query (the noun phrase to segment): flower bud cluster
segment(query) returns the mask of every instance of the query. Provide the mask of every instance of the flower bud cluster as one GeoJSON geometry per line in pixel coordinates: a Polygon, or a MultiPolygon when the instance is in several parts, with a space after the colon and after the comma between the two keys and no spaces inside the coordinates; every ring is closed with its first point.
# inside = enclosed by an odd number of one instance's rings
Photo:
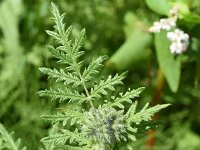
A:
{"type": "MultiPolygon", "coordinates": [[[[167,35],[168,38],[171,42],[170,49],[171,53],[175,54],[179,54],[187,50],[189,43],[189,35],[185,33],[179,29],[175,29],[174,32],[168,32],[167,35]]],[[[162,30],[164,30],[168,31],[172,29],[172,28],[176,26],[176,22],[178,17],[178,13],[179,11],[178,7],[173,7],[169,12],[169,18],[160,19],[160,21],[158,22],[154,22],[153,26],[149,28],[149,31],[153,33],[158,33],[162,30]]]]}
{"type": "Polygon", "coordinates": [[[86,137],[95,140],[98,144],[103,143],[103,145],[108,145],[125,138],[123,135],[126,131],[124,124],[124,120],[125,118],[123,114],[123,111],[118,111],[111,107],[107,108],[103,108],[93,109],[93,108],[88,112],[85,113],[85,122],[83,126],[82,125],[82,130],[86,137]]]}

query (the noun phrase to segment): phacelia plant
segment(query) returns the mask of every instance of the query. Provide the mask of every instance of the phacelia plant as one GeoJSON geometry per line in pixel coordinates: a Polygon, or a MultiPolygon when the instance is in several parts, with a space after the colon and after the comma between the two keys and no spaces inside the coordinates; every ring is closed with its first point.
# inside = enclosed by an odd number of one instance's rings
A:
{"type": "Polygon", "coordinates": [[[104,99],[104,95],[108,96],[108,92],[115,90],[115,86],[122,84],[122,81],[127,73],[117,74],[114,77],[110,76],[106,79],[96,80],[96,77],[105,58],[106,57],[100,57],[94,60],[87,66],[84,65],[84,61],[80,60],[84,53],[81,49],[85,35],[85,28],[80,33],[73,41],[71,38],[72,27],[65,29],[65,25],[63,22],[64,14],[60,15],[58,8],[52,3],[53,18],[55,22],[55,31],[46,31],[57,42],[56,46],[48,46],[50,52],[58,59],[58,63],[65,65],[67,67],[59,69],[40,68],[41,72],[48,75],[51,78],[55,78],[57,82],[62,82],[66,88],[61,88],[55,89],[51,88],[39,92],[39,96],[45,96],[49,97],[53,100],[59,100],[59,102],[72,103],[76,103],[80,105],[84,104],[89,106],[81,110],[79,109],[68,109],[53,115],[44,115],[41,117],[54,123],[52,124],[62,123],[62,127],[60,127],[51,134],[41,140],[46,145],[51,145],[51,149],[75,149],[86,150],[90,149],[97,150],[107,150],[114,149],[115,145],[124,141],[128,141],[130,140],[135,141],[139,126],[142,122],[146,122],[152,120],[152,116],[160,110],[170,105],[168,104],[158,105],[148,108],[149,104],[147,103],[141,110],[137,111],[137,101],[133,102],[132,100],[137,97],[144,89],[143,87],[136,89],[128,90],[124,93],[120,93],[118,97],[112,96],[106,102],[104,99]],[[73,128],[69,127],[73,124],[73,128]],[[127,109],[127,102],[129,106],[127,109]]]}

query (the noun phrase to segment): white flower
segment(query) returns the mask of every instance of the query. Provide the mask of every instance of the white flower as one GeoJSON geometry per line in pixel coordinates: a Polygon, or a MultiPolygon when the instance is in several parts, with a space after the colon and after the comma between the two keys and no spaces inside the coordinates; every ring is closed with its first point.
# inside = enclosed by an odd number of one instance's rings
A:
{"type": "Polygon", "coordinates": [[[175,7],[171,9],[169,13],[169,16],[171,17],[167,18],[163,18],[159,20],[161,21],[157,22],[154,22],[153,27],[152,25],[149,29],[150,32],[157,33],[161,31],[162,29],[165,30],[169,31],[171,28],[176,26],[176,22],[178,17],[178,13],[179,11],[178,7],[175,7]]]}
{"type": "Polygon", "coordinates": [[[173,27],[176,26],[176,23],[173,18],[169,18],[165,19],[162,19],[160,20],[161,28],[168,31],[169,30],[173,27]]]}
{"type": "Polygon", "coordinates": [[[188,46],[188,44],[184,44],[180,42],[174,42],[170,45],[170,49],[171,53],[178,54],[179,54],[187,50],[188,46]]]}
{"type": "Polygon", "coordinates": [[[179,54],[182,53],[183,49],[182,51],[182,43],[178,42],[174,42],[170,45],[170,49],[171,53],[179,54]]]}
{"type": "Polygon", "coordinates": [[[160,22],[154,22],[153,26],[149,28],[149,31],[155,33],[156,33],[160,32],[161,28],[161,26],[160,22]]]}
{"type": "MultiPolygon", "coordinates": [[[[167,38],[172,42],[170,46],[170,49],[171,53],[179,54],[187,50],[189,43],[189,35],[178,29],[177,29],[173,32],[168,32],[167,34],[167,38]]],[[[149,29],[150,32],[157,33],[161,31],[161,30],[165,30],[169,31],[170,30],[174,27],[176,26],[176,22],[178,17],[179,9],[179,8],[175,6],[170,10],[169,15],[171,17],[167,18],[160,19],[160,21],[158,22],[154,22],[153,27],[152,25],[149,29]]]]}
{"type": "Polygon", "coordinates": [[[178,29],[177,29],[173,32],[168,32],[167,35],[168,39],[173,42],[171,43],[170,47],[171,53],[174,53],[179,54],[187,50],[189,43],[189,35],[178,29]]]}
{"type": "Polygon", "coordinates": [[[177,29],[173,32],[168,32],[167,35],[168,39],[172,41],[178,41],[179,42],[184,41],[188,41],[189,37],[190,36],[179,29],[177,29]]]}
{"type": "Polygon", "coordinates": [[[171,29],[172,27],[176,26],[176,23],[174,19],[172,18],[164,18],[166,19],[162,19],[158,22],[154,22],[153,26],[149,28],[149,31],[155,33],[160,32],[160,30],[163,30],[161,29],[166,30],[167,30],[167,31],[171,29]]]}

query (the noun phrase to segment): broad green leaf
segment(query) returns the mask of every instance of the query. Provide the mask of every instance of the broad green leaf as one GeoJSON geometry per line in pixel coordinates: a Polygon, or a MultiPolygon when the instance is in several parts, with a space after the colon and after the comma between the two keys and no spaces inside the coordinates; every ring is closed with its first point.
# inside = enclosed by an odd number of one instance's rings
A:
{"type": "Polygon", "coordinates": [[[115,69],[122,70],[126,69],[130,66],[137,65],[135,64],[140,63],[148,57],[150,53],[147,49],[147,48],[150,44],[152,39],[152,36],[147,32],[140,30],[142,29],[138,29],[134,31],[133,30],[132,35],[129,36],[129,37],[125,42],[110,59],[107,63],[108,66],[114,66],[115,69]]]}
{"type": "Polygon", "coordinates": [[[161,15],[168,15],[168,14],[170,10],[170,6],[168,0],[145,0],[148,7],[153,11],[161,15]]]}
{"type": "Polygon", "coordinates": [[[123,28],[126,38],[129,38],[134,30],[138,28],[137,26],[139,21],[135,14],[129,11],[129,12],[126,13],[124,17],[124,20],[125,24],[123,28]]]}
{"type": "Polygon", "coordinates": [[[196,24],[194,25],[199,25],[200,23],[200,16],[195,14],[182,14],[182,16],[181,16],[184,20],[186,22],[191,25],[196,24]]]}
{"type": "Polygon", "coordinates": [[[175,55],[171,53],[169,48],[170,46],[170,42],[167,38],[166,32],[164,31],[161,32],[155,35],[155,45],[157,54],[157,58],[160,66],[169,85],[170,89],[174,92],[176,92],[178,89],[178,87],[180,79],[180,74],[181,64],[180,57],[176,57],[175,55]]]}
{"type": "Polygon", "coordinates": [[[180,130],[178,134],[177,133],[178,137],[176,138],[181,137],[180,140],[176,140],[178,141],[177,144],[177,149],[180,150],[186,150],[188,149],[195,150],[199,149],[200,145],[200,137],[195,133],[188,129],[187,130],[183,128],[182,130],[181,128],[181,132],[180,130]]]}

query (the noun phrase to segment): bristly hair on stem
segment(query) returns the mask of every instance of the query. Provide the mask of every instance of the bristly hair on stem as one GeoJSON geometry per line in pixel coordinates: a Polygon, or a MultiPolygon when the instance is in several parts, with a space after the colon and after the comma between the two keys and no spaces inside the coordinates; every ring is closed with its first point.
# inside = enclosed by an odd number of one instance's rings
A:
{"type": "Polygon", "coordinates": [[[85,103],[89,103],[89,109],[83,109],[82,111],[78,111],[78,109],[66,109],[65,112],[59,112],[53,115],[42,115],[43,119],[50,121],[55,125],[60,123],[63,125],[58,127],[60,129],[41,140],[46,145],[53,145],[54,148],[68,149],[87,150],[85,149],[102,150],[112,149],[117,142],[128,141],[135,141],[138,130],[138,125],[144,122],[151,121],[153,115],[162,109],[170,105],[168,104],[158,105],[148,108],[148,103],[139,111],[137,111],[137,101],[133,102],[133,99],[139,96],[144,89],[143,87],[136,89],[128,90],[124,93],[119,94],[116,98],[112,96],[110,103],[103,100],[105,95],[107,96],[109,91],[114,91],[116,86],[124,83],[122,81],[125,77],[127,73],[117,74],[114,77],[110,76],[106,79],[103,79],[98,82],[93,82],[93,85],[87,86],[93,81],[95,81],[95,77],[100,71],[102,64],[106,57],[101,57],[92,60],[92,61],[88,66],[84,66],[84,62],[80,60],[84,53],[81,49],[85,36],[85,29],[81,30],[79,36],[73,39],[71,35],[73,29],[71,26],[66,29],[63,21],[65,15],[60,13],[56,5],[52,3],[52,9],[53,19],[55,23],[54,27],[54,31],[46,31],[55,41],[57,46],[48,45],[47,47],[54,57],[58,59],[58,63],[65,65],[65,68],[60,69],[43,67],[38,69],[43,73],[49,76],[49,78],[54,78],[56,82],[62,82],[67,88],[52,88],[43,90],[37,93],[41,96],[46,96],[53,100],[57,100],[60,102],[75,103],[80,104],[85,103]],[[130,107],[125,109],[126,103],[130,103],[130,107]],[[74,129],[68,128],[68,124],[73,125],[74,129]],[[101,100],[99,105],[95,102],[101,100]]]}

